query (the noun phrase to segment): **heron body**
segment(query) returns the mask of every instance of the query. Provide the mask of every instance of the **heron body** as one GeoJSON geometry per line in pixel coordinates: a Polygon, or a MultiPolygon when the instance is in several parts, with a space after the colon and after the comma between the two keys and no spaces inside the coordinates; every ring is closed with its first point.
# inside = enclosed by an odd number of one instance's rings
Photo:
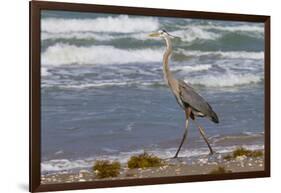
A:
{"type": "Polygon", "coordinates": [[[165,81],[168,86],[172,92],[181,108],[185,111],[186,120],[185,131],[182,140],[178,149],[174,157],[177,157],[180,150],[186,138],[189,124],[189,119],[192,119],[198,128],[200,133],[207,144],[209,148],[211,154],[213,154],[213,151],[211,147],[205,134],[203,127],[199,126],[195,120],[196,117],[206,117],[215,123],[219,123],[218,117],[209,104],[205,101],[203,97],[198,94],[192,87],[182,80],[175,79],[172,73],[169,68],[169,59],[171,55],[172,51],[172,46],[171,37],[173,37],[164,30],[161,30],[158,32],[150,34],[151,37],[161,37],[165,40],[166,44],[166,49],[163,56],[163,72],[165,81]]]}

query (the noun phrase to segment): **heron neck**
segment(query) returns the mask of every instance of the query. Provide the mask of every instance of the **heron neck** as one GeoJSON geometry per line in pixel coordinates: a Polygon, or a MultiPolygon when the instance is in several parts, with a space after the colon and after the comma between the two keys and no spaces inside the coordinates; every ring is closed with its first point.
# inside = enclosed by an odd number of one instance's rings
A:
{"type": "Polygon", "coordinates": [[[169,67],[169,59],[172,52],[172,45],[171,40],[167,37],[165,37],[166,47],[166,48],[163,58],[163,71],[165,80],[168,85],[174,80],[174,79],[169,67]]]}

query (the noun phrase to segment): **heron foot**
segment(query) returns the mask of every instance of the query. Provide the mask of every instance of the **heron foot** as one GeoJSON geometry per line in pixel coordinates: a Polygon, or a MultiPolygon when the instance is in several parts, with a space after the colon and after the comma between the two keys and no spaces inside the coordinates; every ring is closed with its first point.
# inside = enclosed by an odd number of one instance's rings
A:
{"type": "Polygon", "coordinates": [[[208,154],[209,156],[213,156],[217,154],[215,151],[213,151],[208,154]]]}

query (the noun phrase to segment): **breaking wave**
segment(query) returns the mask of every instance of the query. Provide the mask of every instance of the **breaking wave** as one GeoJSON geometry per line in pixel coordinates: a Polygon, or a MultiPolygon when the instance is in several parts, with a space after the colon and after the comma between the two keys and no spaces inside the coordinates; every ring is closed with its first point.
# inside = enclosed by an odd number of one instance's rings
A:
{"type": "MultiPolygon", "coordinates": [[[[113,36],[108,34],[101,34],[90,32],[76,32],[68,33],[70,32],[62,33],[54,33],[42,32],[41,36],[41,40],[56,39],[83,39],[87,40],[89,39],[93,39],[101,41],[109,41],[117,38],[115,37],[117,36],[113,36]]],[[[121,37],[123,36],[119,36],[117,37],[121,37]]]]}
{"type": "Polygon", "coordinates": [[[196,50],[192,51],[180,50],[180,53],[182,53],[187,56],[189,55],[198,57],[203,56],[218,56],[216,57],[220,58],[241,59],[263,59],[264,57],[264,52],[262,51],[258,52],[240,51],[229,51],[225,52],[221,51],[202,51],[196,50]]]}
{"type": "Polygon", "coordinates": [[[130,17],[126,15],[121,15],[116,17],[108,16],[110,17],[103,17],[92,19],[68,19],[48,18],[42,19],[41,24],[41,30],[44,32],[54,33],[77,32],[105,32],[122,33],[145,32],[156,31],[159,27],[159,23],[157,18],[147,17],[130,17]]]}
{"type": "MultiPolygon", "coordinates": [[[[77,64],[81,65],[88,64],[94,65],[101,64],[119,64],[136,63],[157,62],[161,62],[164,49],[153,49],[149,48],[145,49],[122,49],[116,48],[112,46],[91,46],[87,47],[83,46],[78,46],[60,43],[57,44],[50,46],[42,53],[41,57],[41,61],[42,65],[52,65],[54,66],[72,64],[77,64]]],[[[180,53],[186,56],[198,57],[203,56],[209,56],[221,58],[228,58],[233,59],[237,58],[248,59],[263,59],[264,55],[264,52],[248,52],[244,51],[228,52],[215,51],[211,52],[195,51],[191,51],[179,50],[174,53],[180,53]]]]}
{"type": "Polygon", "coordinates": [[[117,64],[136,63],[153,62],[157,62],[161,61],[163,51],[158,49],[159,50],[153,49],[144,49],[128,50],[115,48],[111,46],[99,46],[81,47],[65,44],[58,43],[53,46],[48,47],[46,51],[42,55],[42,59],[41,61],[42,65],[56,65],[77,64],[81,65],[86,64],[90,64],[94,65],[99,64],[117,64]]]}
{"type": "MultiPolygon", "coordinates": [[[[263,81],[262,77],[258,75],[248,74],[243,74],[245,75],[240,74],[234,75],[236,74],[225,74],[221,75],[210,75],[188,78],[184,80],[193,86],[216,87],[216,88],[233,87],[246,85],[251,84],[257,84],[263,81]]],[[[77,90],[84,89],[95,88],[118,87],[123,86],[146,87],[153,87],[166,86],[162,79],[154,80],[140,80],[126,79],[122,78],[124,79],[118,81],[114,80],[104,81],[94,81],[86,83],[75,82],[64,84],[43,84],[43,87],[53,87],[61,89],[79,89],[77,90]]]]}
{"type": "Polygon", "coordinates": [[[210,75],[206,76],[194,77],[190,79],[186,79],[186,81],[194,85],[200,85],[208,87],[227,87],[240,86],[250,84],[256,84],[264,80],[262,78],[260,75],[248,74],[237,74],[225,73],[227,74],[217,75],[210,75]]]}
{"type": "MultiPolygon", "coordinates": [[[[132,32],[127,32],[126,34],[122,33],[114,34],[114,35],[107,33],[100,32],[97,30],[98,32],[92,30],[90,31],[75,31],[69,32],[70,31],[55,32],[50,31],[52,30],[47,31],[43,31],[41,35],[41,40],[56,39],[94,39],[100,41],[110,41],[116,39],[127,38],[131,38],[144,41],[145,40],[158,40],[160,41],[162,39],[153,38],[149,37],[148,34],[149,32],[158,30],[157,29],[157,27],[155,30],[147,31],[141,30],[143,31],[137,31],[137,29],[135,33],[133,29],[132,32]]],[[[217,39],[221,37],[221,35],[216,33],[210,32],[206,30],[194,27],[193,28],[189,28],[185,30],[180,30],[169,32],[183,41],[187,42],[191,42],[198,39],[203,40],[213,40],[217,39]]]]}
{"type": "Polygon", "coordinates": [[[172,34],[181,38],[181,40],[189,42],[191,42],[197,39],[206,40],[213,40],[217,39],[221,37],[221,35],[216,33],[210,32],[207,31],[197,27],[190,27],[185,30],[180,30],[171,32],[171,34],[172,34]]]}
{"type": "Polygon", "coordinates": [[[264,26],[258,26],[244,25],[228,26],[211,25],[209,25],[204,26],[200,26],[201,28],[206,29],[215,29],[224,31],[237,32],[243,32],[241,31],[246,32],[244,31],[249,32],[256,32],[263,33],[264,31],[264,26]]]}

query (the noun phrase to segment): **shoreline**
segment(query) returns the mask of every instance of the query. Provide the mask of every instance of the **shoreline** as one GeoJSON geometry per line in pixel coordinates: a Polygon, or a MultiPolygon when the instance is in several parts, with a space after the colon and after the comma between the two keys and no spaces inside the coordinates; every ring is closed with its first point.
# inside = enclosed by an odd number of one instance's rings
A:
{"type": "MultiPolygon", "coordinates": [[[[242,172],[259,171],[264,171],[264,157],[255,157],[239,156],[233,159],[229,160],[224,159],[224,155],[225,156],[229,154],[214,154],[216,155],[208,156],[210,155],[199,156],[191,161],[186,157],[182,157],[167,159],[165,161],[165,165],[158,167],[154,167],[142,169],[141,168],[135,169],[129,169],[126,164],[122,164],[121,167],[120,173],[118,177],[97,179],[95,172],[90,169],[82,169],[76,172],[70,171],[57,172],[57,173],[41,175],[41,183],[44,184],[67,183],[92,181],[111,180],[131,179],[160,177],[177,176],[200,175],[210,174],[210,173],[216,171],[219,167],[223,167],[227,172],[232,173],[242,172]]],[[[213,175],[219,175],[218,173],[213,175]]]]}

